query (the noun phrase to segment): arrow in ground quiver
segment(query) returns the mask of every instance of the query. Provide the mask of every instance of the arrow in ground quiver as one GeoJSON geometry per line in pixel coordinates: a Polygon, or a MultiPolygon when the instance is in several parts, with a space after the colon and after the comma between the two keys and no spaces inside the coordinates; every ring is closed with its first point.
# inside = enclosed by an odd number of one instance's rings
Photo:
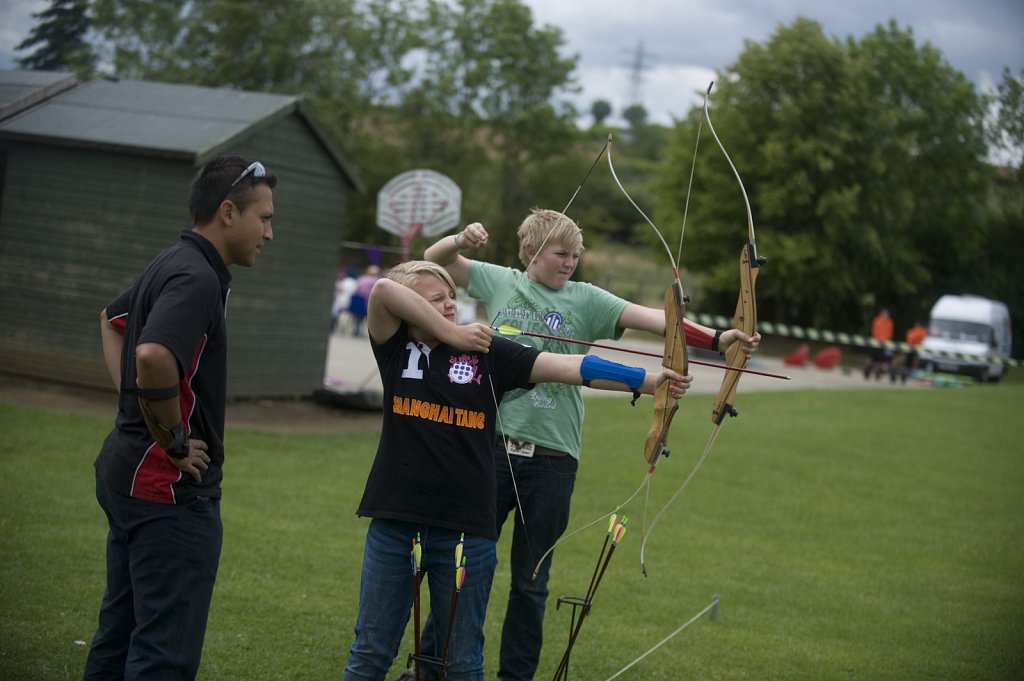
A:
{"type": "Polygon", "coordinates": [[[413,539],[410,557],[413,579],[414,633],[415,637],[414,646],[414,675],[415,681],[420,681],[421,677],[420,661],[421,657],[420,638],[420,588],[422,571],[421,567],[422,559],[422,545],[419,532],[413,539]]]}
{"type": "Polygon", "coordinates": [[[445,681],[447,676],[449,647],[453,629],[453,625],[457,610],[458,597],[461,592],[466,576],[466,564],[467,560],[464,554],[464,532],[455,548],[455,574],[449,609],[447,631],[441,661],[440,681],[445,681]]]}
{"type": "Polygon", "coordinates": [[[580,633],[583,623],[590,611],[597,590],[602,580],[615,549],[625,534],[628,519],[613,512],[610,516],[608,530],[598,557],[587,593],[582,603],[582,609],[570,636],[567,646],[553,677],[553,681],[565,681],[568,677],[568,665],[572,649],[580,633]]]}

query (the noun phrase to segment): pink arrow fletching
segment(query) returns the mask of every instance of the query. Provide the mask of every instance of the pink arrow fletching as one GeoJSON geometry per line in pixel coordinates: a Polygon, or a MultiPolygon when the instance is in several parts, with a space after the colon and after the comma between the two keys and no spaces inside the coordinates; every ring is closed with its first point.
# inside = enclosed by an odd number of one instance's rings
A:
{"type": "Polygon", "coordinates": [[[466,574],[465,560],[464,558],[462,564],[457,568],[456,572],[455,581],[455,585],[456,591],[461,591],[463,585],[465,580],[466,574]]]}
{"type": "Polygon", "coordinates": [[[626,530],[626,526],[624,522],[616,527],[615,532],[613,539],[613,544],[617,545],[624,535],[626,530]]]}

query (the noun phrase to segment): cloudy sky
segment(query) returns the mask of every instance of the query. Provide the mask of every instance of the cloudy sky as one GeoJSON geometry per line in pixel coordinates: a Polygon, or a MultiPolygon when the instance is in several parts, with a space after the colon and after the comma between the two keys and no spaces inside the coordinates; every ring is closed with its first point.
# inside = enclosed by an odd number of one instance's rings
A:
{"type": "Polygon", "coordinates": [[[742,52],[745,40],[763,43],[782,25],[790,25],[799,15],[819,22],[829,37],[860,39],[876,27],[894,18],[901,29],[910,28],[918,45],[929,42],[940,50],[948,62],[984,90],[998,82],[1006,65],[1018,74],[1024,67],[1024,2],[1017,0],[712,0],[525,0],[533,9],[536,23],[550,23],[563,29],[570,51],[580,54],[579,80],[584,89],[578,104],[586,111],[593,99],[606,98],[617,111],[629,103],[638,48],[643,49],[641,100],[654,122],[669,123],[673,116],[682,118],[714,76],[714,70],[732,64],[742,52]]]}
{"type": "MultiPolygon", "coordinates": [[[[642,65],[639,95],[652,121],[667,124],[675,117],[682,117],[719,68],[731,64],[742,51],[745,39],[763,43],[779,27],[801,16],[819,21],[828,36],[860,39],[877,25],[895,19],[901,29],[910,27],[918,44],[929,42],[941,51],[948,62],[984,90],[997,83],[1006,65],[1018,74],[1024,67],[1024,3],[1020,0],[711,0],[524,0],[533,10],[536,23],[561,27],[567,40],[567,52],[580,54],[578,78],[583,90],[576,102],[585,112],[594,99],[608,99],[616,112],[629,103],[634,87],[633,64],[642,65]]],[[[27,34],[32,25],[31,14],[49,6],[45,0],[0,0],[0,69],[16,67],[14,48],[27,34]]]]}

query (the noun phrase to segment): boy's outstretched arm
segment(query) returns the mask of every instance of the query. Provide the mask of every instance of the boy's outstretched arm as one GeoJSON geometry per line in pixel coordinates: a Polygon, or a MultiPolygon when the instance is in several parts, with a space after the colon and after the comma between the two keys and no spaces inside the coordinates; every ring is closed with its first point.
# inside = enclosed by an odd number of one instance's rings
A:
{"type": "MultiPolygon", "coordinates": [[[[684,323],[687,341],[687,345],[720,351],[723,355],[734,342],[741,342],[744,351],[748,356],[756,353],[761,337],[759,333],[749,336],[738,329],[730,329],[719,332],[714,329],[687,319],[684,323]]],[[[616,324],[621,328],[647,331],[661,336],[665,336],[665,315],[663,310],[630,303],[623,310],[616,324]]]]}
{"type": "Polygon", "coordinates": [[[670,369],[662,369],[656,372],[647,372],[641,368],[618,364],[593,355],[586,356],[541,352],[534,364],[530,379],[532,383],[545,382],[557,382],[573,385],[585,385],[597,389],[627,392],[635,391],[644,394],[653,395],[658,386],[665,381],[673,381],[673,396],[678,399],[687,391],[693,376],[683,376],[670,369]]]}

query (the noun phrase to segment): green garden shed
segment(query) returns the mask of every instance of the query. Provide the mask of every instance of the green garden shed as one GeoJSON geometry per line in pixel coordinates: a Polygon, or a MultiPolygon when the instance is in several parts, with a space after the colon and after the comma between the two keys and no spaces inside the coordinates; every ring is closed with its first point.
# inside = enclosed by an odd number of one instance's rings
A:
{"type": "MultiPolygon", "coordinates": [[[[191,225],[186,203],[190,180],[203,164],[220,153],[235,153],[262,161],[280,178],[275,194],[274,238],[253,269],[235,267],[229,304],[229,396],[236,398],[305,396],[322,386],[328,347],[331,299],[349,195],[361,186],[348,165],[316,126],[299,97],[190,86],[104,79],[74,86],[0,120],[0,314],[4,320],[0,341],[0,372],[77,385],[111,388],[101,356],[98,328],[100,309],[131,282],[155,254],[178,240],[179,231],[191,225]]],[[[19,72],[0,72],[1,83],[19,72]]]]}

